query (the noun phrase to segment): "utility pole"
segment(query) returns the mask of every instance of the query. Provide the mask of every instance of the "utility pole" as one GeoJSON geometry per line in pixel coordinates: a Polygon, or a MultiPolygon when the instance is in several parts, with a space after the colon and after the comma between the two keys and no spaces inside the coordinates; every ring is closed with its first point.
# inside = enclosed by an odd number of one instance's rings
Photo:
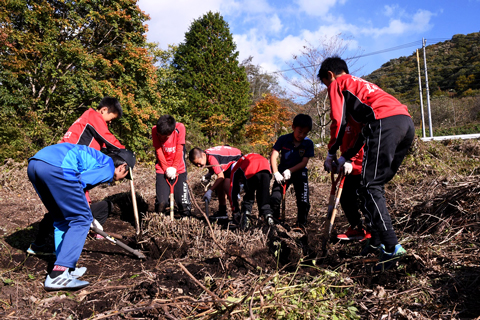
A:
{"type": "Polygon", "coordinates": [[[419,87],[420,103],[421,111],[422,131],[422,137],[424,138],[426,137],[425,126],[424,110],[423,103],[422,87],[421,82],[421,73],[420,68],[419,53],[417,48],[416,52],[417,60],[418,71],[419,87]]]}
{"type": "Polygon", "coordinates": [[[429,93],[428,76],[427,71],[426,52],[426,47],[425,49],[426,44],[426,40],[427,39],[423,38],[423,50],[424,60],[425,78],[426,84],[427,104],[427,109],[429,121],[429,125],[430,137],[433,137],[433,131],[432,124],[431,113],[430,98],[429,93]]]}

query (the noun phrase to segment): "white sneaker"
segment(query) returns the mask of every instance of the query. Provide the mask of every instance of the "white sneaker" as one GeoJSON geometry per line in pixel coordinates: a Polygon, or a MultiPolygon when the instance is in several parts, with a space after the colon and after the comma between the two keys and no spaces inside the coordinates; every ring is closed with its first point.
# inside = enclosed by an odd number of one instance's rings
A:
{"type": "Polygon", "coordinates": [[[83,276],[87,269],[86,267],[78,267],[80,268],[75,268],[75,270],[71,271],[70,274],[73,278],[78,278],[82,276],[83,276]]]}
{"type": "Polygon", "coordinates": [[[89,285],[89,282],[76,279],[70,273],[68,269],[61,274],[57,277],[52,279],[48,274],[44,286],[45,290],[49,291],[62,290],[77,290],[85,287],[89,285]]]}

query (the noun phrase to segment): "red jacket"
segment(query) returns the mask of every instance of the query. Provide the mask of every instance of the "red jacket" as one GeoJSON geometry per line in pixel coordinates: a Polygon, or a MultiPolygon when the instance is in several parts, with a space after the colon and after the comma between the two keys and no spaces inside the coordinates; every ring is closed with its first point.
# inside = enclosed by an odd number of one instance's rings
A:
{"type": "Polygon", "coordinates": [[[269,161],[264,157],[258,154],[251,153],[241,157],[236,163],[233,167],[231,173],[231,179],[229,192],[232,211],[235,211],[235,206],[238,201],[236,201],[238,193],[240,192],[239,183],[245,183],[245,180],[252,178],[258,172],[266,170],[271,173],[271,169],[269,161]]]}
{"type": "Polygon", "coordinates": [[[334,154],[342,144],[342,140],[347,122],[347,115],[351,115],[352,119],[361,124],[365,124],[375,120],[397,115],[409,115],[407,106],[403,105],[394,97],[384,91],[374,84],[360,78],[346,74],[335,79],[328,87],[328,93],[331,104],[331,112],[330,117],[332,121],[330,128],[331,137],[328,145],[330,154],[334,154]]]}
{"type": "Polygon", "coordinates": [[[185,126],[178,121],[174,130],[167,140],[163,142],[158,139],[156,127],[155,125],[152,129],[152,136],[157,162],[155,166],[157,174],[158,173],[163,175],[168,167],[172,167],[176,168],[177,174],[186,173],[185,154],[185,139],[186,131],[185,126]]]}
{"type": "Polygon", "coordinates": [[[242,154],[239,149],[228,146],[216,146],[218,147],[213,147],[205,150],[207,158],[207,165],[213,166],[209,168],[209,171],[218,175],[220,172],[227,171],[232,164],[240,158],[242,154]]]}
{"type": "Polygon", "coordinates": [[[108,129],[108,125],[104,120],[101,114],[94,109],[91,108],[84,112],[81,117],[74,122],[65,134],[60,143],[68,142],[74,144],[85,145],[100,151],[103,148],[107,148],[107,150],[118,149],[125,149],[125,148],[108,129]]]}

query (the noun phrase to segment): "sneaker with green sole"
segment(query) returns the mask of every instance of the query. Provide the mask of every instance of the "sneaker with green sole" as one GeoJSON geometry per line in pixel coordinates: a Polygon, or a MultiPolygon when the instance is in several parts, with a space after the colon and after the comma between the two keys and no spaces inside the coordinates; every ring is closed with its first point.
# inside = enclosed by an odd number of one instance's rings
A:
{"type": "Polygon", "coordinates": [[[393,266],[402,258],[406,255],[406,251],[400,244],[396,244],[395,248],[393,253],[390,253],[386,252],[384,247],[382,246],[380,249],[380,255],[378,264],[375,266],[374,271],[378,271],[383,272],[389,269],[393,266]]]}

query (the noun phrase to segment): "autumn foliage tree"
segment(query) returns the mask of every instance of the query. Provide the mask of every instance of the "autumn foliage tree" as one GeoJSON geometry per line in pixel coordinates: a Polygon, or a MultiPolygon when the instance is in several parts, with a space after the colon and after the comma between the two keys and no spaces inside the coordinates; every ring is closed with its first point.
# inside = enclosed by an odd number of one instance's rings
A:
{"type": "Polygon", "coordinates": [[[221,124],[211,121],[209,125],[201,131],[213,138],[217,130],[227,130],[226,135],[233,136],[241,131],[248,118],[249,96],[249,85],[244,68],[238,65],[238,52],[227,24],[219,13],[209,12],[199,19],[194,21],[185,35],[185,41],[179,45],[173,60],[173,65],[177,70],[176,84],[186,93],[186,103],[179,112],[186,114],[202,123],[206,123],[209,118],[223,115],[221,124]]]}
{"type": "Polygon", "coordinates": [[[264,149],[270,148],[279,136],[290,128],[293,115],[282,102],[280,99],[272,95],[267,94],[250,109],[251,118],[249,122],[246,126],[246,136],[252,145],[260,146],[264,149]]]}
{"type": "Polygon", "coordinates": [[[144,23],[148,18],[137,6],[135,0],[81,0],[77,1],[37,0],[2,1],[0,8],[0,120],[9,119],[10,128],[0,130],[0,144],[5,145],[7,131],[17,133],[19,138],[29,142],[23,150],[10,150],[20,153],[30,154],[40,148],[58,141],[69,126],[89,107],[96,107],[103,96],[113,96],[120,100],[125,116],[110,129],[130,148],[140,152],[149,145],[148,130],[158,117],[160,110],[160,96],[156,89],[157,78],[156,69],[148,53],[144,34],[146,30],[144,23]]]}

